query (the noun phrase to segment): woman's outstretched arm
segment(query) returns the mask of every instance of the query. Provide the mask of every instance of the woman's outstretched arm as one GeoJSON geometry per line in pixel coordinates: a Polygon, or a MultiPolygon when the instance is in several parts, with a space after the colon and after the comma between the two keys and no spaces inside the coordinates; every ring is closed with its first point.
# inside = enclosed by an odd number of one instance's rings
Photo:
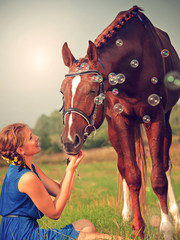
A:
{"type": "MultiPolygon", "coordinates": [[[[38,172],[39,177],[41,180],[41,181],[48,192],[51,196],[56,197],[58,195],[59,191],[61,188],[65,175],[59,183],[56,181],[55,181],[47,176],[36,164],[34,164],[37,174],[38,172]]],[[[72,191],[74,183],[76,176],[75,172],[72,179],[71,188],[69,194],[69,198],[72,191]]],[[[69,160],[71,161],[71,159],[75,156],[69,156],[69,160]]]]}
{"type": "Polygon", "coordinates": [[[66,172],[60,189],[54,201],[53,201],[48,192],[41,181],[39,179],[33,172],[28,172],[26,173],[20,178],[18,186],[20,192],[26,193],[29,196],[40,211],[50,218],[54,219],[58,219],[60,217],[63,210],[65,206],[73,187],[74,183],[74,177],[76,170],[76,169],[83,157],[83,153],[81,152],[80,151],[79,155],[75,156],[72,157],[70,162],[66,169],[66,172]]]}

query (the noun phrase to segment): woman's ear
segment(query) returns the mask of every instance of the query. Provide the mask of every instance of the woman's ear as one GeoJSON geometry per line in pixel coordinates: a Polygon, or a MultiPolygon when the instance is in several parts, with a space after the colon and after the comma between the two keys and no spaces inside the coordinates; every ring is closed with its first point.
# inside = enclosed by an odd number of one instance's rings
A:
{"type": "Polygon", "coordinates": [[[18,147],[16,151],[18,154],[23,155],[24,153],[24,151],[22,147],[18,147]]]}

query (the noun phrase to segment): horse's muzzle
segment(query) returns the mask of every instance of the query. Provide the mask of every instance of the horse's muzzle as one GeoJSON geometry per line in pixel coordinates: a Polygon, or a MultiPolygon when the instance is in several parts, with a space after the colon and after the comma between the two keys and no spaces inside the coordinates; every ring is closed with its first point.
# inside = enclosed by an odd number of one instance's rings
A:
{"type": "Polygon", "coordinates": [[[64,138],[62,134],[61,138],[61,142],[63,146],[65,152],[70,155],[74,155],[78,154],[82,147],[84,140],[85,139],[83,139],[78,135],[77,134],[73,137],[75,138],[73,139],[64,138]]]}

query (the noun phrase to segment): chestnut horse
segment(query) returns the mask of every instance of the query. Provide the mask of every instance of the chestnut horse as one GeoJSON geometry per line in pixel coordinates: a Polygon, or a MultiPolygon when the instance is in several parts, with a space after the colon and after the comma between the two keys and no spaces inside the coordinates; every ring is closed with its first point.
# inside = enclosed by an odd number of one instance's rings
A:
{"type": "Polygon", "coordinates": [[[61,88],[64,103],[63,108],[64,129],[62,135],[62,143],[66,152],[73,155],[78,153],[89,134],[96,129],[100,127],[105,117],[108,123],[108,132],[109,138],[118,156],[118,169],[123,179],[124,197],[123,219],[128,220],[133,216],[133,224],[134,234],[144,238],[144,232],[145,224],[141,213],[139,199],[139,194],[142,183],[143,177],[140,165],[142,156],[139,156],[141,152],[136,146],[136,141],[141,145],[140,125],[144,125],[148,140],[152,162],[152,168],[151,179],[152,187],[160,202],[161,214],[161,218],[160,231],[163,232],[165,239],[172,239],[173,235],[173,229],[168,216],[167,197],[167,192],[170,192],[169,210],[174,217],[176,226],[180,223],[180,212],[174,194],[172,187],[170,173],[170,163],[169,150],[172,138],[171,128],[169,123],[169,119],[172,108],[176,103],[180,95],[180,86],[179,82],[180,66],[180,62],[167,34],[161,30],[153,26],[149,19],[144,15],[139,7],[135,6],[127,11],[120,12],[115,19],[97,38],[94,43],[90,41],[86,56],[77,60],[74,58],[66,42],[63,46],[62,53],[64,63],[69,69],[69,73],[65,75],[61,88]]]}

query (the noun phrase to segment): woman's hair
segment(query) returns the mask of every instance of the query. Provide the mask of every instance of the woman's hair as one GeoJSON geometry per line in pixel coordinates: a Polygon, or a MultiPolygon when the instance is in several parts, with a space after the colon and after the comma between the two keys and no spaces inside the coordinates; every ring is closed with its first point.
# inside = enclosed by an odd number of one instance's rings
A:
{"type": "Polygon", "coordinates": [[[15,165],[20,165],[20,169],[22,169],[24,166],[25,162],[23,158],[20,154],[17,153],[17,149],[18,147],[22,147],[25,140],[25,137],[24,130],[27,126],[26,124],[22,123],[13,123],[15,124],[11,124],[4,128],[2,130],[0,133],[0,151],[1,157],[9,163],[11,163],[15,165]]]}

